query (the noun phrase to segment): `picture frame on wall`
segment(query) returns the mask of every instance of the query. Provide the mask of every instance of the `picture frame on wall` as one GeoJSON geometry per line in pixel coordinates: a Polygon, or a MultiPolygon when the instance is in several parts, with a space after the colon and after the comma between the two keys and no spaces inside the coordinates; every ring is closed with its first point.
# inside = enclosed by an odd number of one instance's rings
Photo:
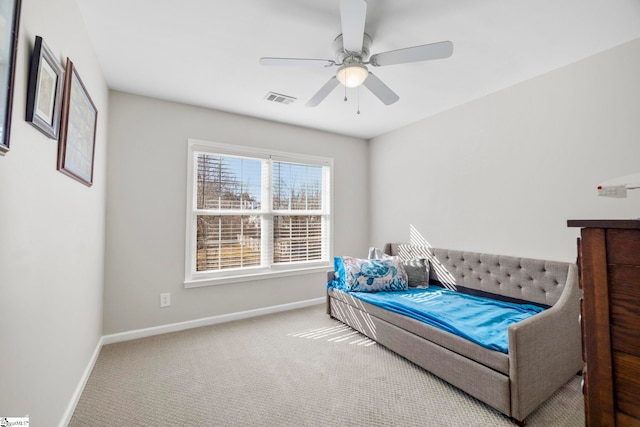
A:
{"type": "Polygon", "coordinates": [[[14,87],[15,69],[18,41],[21,0],[2,0],[0,3],[0,155],[4,155],[9,150],[11,121],[12,104],[14,87]]]}
{"type": "Polygon", "coordinates": [[[57,170],[90,187],[93,183],[93,176],[97,119],[98,112],[72,61],[67,57],[65,72],[65,78],[59,137],[57,170]]]}
{"type": "Polygon", "coordinates": [[[42,37],[36,36],[32,57],[27,94],[26,120],[51,139],[58,139],[62,101],[62,96],[64,77],[64,70],[44,41],[42,37]]]}

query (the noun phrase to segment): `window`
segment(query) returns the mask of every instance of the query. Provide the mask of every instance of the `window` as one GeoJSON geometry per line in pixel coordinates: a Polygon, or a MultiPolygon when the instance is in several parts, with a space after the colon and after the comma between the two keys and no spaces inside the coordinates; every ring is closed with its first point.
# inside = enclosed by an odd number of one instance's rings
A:
{"type": "Polygon", "coordinates": [[[331,230],[331,187],[332,159],[267,151],[245,147],[194,140],[189,140],[186,258],[185,286],[189,287],[242,280],[253,277],[293,274],[303,271],[324,271],[330,266],[331,230]]]}

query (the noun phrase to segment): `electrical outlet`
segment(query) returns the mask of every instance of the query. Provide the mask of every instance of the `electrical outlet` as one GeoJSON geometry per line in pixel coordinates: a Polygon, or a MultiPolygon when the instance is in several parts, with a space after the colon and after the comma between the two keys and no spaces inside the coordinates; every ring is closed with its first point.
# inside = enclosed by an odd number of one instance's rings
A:
{"type": "Polygon", "coordinates": [[[160,307],[167,307],[171,305],[171,300],[170,293],[163,293],[161,294],[160,295],[160,307]]]}

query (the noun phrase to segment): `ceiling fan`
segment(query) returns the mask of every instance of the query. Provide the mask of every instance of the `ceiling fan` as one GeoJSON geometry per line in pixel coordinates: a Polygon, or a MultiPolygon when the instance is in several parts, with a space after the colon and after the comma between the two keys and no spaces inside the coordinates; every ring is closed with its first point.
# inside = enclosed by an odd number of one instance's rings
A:
{"type": "Polygon", "coordinates": [[[399,96],[386,85],[376,76],[368,70],[367,65],[375,67],[446,58],[453,54],[453,42],[445,41],[406,48],[379,53],[369,56],[369,49],[372,41],[370,36],[364,32],[367,5],[365,0],[341,0],[340,6],[342,33],[334,41],[334,47],[336,51],[336,60],[297,58],[282,58],[266,57],[260,58],[259,63],[266,66],[290,66],[320,68],[338,67],[336,74],[307,102],[306,106],[314,107],[324,100],[339,83],[349,88],[364,86],[386,105],[392,104],[399,100],[399,96]]]}

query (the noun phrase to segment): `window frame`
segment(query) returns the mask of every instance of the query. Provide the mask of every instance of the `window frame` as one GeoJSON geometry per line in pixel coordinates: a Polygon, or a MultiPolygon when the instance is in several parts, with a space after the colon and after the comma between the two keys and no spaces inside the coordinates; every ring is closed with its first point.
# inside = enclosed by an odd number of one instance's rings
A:
{"type": "MultiPolygon", "coordinates": [[[[333,158],[308,155],[200,140],[189,138],[187,153],[186,227],[185,246],[185,273],[184,284],[185,288],[198,287],[313,273],[325,272],[332,267],[333,247],[333,158]],[[209,271],[196,271],[197,241],[197,217],[201,211],[197,209],[194,193],[197,180],[197,153],[234,157],[287,162],[300,164],[326,167],[327,169],[323,178],[323,196],[321,214],[324,224],[328,229],[322,251],[322,260],[275,264],[271,262],[268,266],[246,267],[209,271]]],[[[267,182],[262,182],[262,202],[260,211],[235,212],[237,214],[260,215],[269,228],[262,231],[263,240],[262,250],[266,242],[270,242],[273,248],[273,217],[295,214],[310,215],[309,211],[290,211],[274,210],[272,204],[273,187],[271,181],[271,174],[269,172],[267,182]]],[[[225,211],[226,216],[234,213],[225,211]]],[[[264,172],[262,178],[266,178],[264,172]]]]}

